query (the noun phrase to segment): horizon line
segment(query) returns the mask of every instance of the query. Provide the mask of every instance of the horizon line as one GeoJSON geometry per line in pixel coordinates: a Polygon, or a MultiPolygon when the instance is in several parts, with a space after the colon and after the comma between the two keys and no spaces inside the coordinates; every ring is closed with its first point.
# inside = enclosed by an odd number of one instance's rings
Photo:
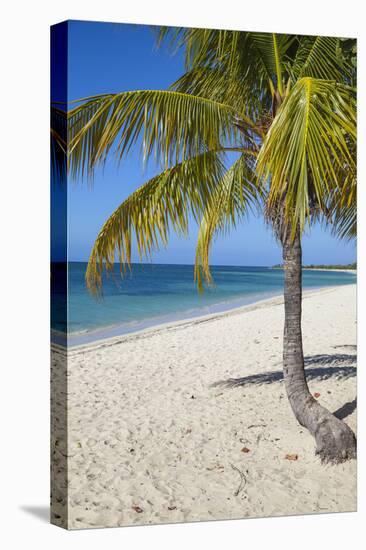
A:
{"type": "MultiPolygon", "coordinates": [[[[221,264],[213,263],[209,265],[212,267],[264,267],[268,268],[277,267],[277,268],[283,265],[282,263],[268,264],[221,264]]],[[[138,262],[134,261],[136,262],[131,262],[130,266],[137,265],[143,265],[158,266],[156,265],[164,266],[162,265],[171,266],[186,266],[193,267],[196,265],[193,263],[177,263],[163,262],[165,263],[157,262],[138,262]]],[[[357,263],[357,259],[356,261],[344,263],[336,262],[328,262],[325,264],[323,264],[312,262],[303,263],[302,266],[321,266],[325,265],[330,266],[330,265],[339,266],[348,266],[354,263],[357,263]]],[[[59,263],[88,263],[88,260],[51,260],[50,264],[59,263]]],[[[120,265],[122,262],[114,262],[114,265],[120,265]]]]}

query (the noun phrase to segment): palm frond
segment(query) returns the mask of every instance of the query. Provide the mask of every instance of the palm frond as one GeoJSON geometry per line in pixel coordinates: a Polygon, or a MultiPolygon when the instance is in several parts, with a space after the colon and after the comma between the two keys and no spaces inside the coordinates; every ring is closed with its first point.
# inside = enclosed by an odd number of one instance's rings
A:
{"type": "Polygon", "coordinates": [[[240,119],[242,123],[242,128],[241,137],[248,143],[258,142],[262,137],[262,133],[258,124],[268,112],[271,106],[271,101],[265,95],[258,93],[252,93],[251,82],[243,71],[229,72],[224,68],[220,66],[211,67],[201,66],[192,68],[170,86],[170,89],[200,97],[204,97],[230,106],[235,114],[234,120],[240,119]]]}
{"type": "Polygon", "coordinates": [[[355,98],[352,90],[334,82],[304,77],[295,84],[286,100],[282,105],[264,141],[258,157],[257,171],[259,176],[270,180],[269,206],[274,206],[283,200],[285,217],[294,228],[299,224],[302,230],[310,214],[311,198],[314,197],[320,209],[326,211],[328,198],[335,188],[341,189],[343,184],[341,175],[345,165],[349,166],[351,170],[355,171],[355,159],[352,152],[356,139],[356,109],[355,98]]]}
{"type": "Polygon", "coordinates": [[[329,210],[331,218],[332,228],[332,233],[342,239],[348,240],[355,239],[357,235],[357,191],[356,174],[351,171],[347,170],[345,176],[341,189],[336,189],[329,202],[329,210]]]}
{"type": "Polygon", "coordinates": [[[132,236],[136,236],[137,250],[140,258],[149,257],[153,251],[167,244],[170,228],[179,234],[187,234],[190,213],[197,221],[210,202],[213,193],[224,173],[223,151],[214,151],[201,154],[184,161],[154,177],[129,196],[115,211],[104,224],[93,246],[86,273],[87,286],[96,295],[101,288],[103,270],[112,271],[116,253],[118,257],[122,274],[131,263],[132,236]]]}
{"type": "Polygon", "coordinates": [[[284,88],[283,73],[284,67],[287,57],[287,53],[290,48],[296,39],[296,35],[289,35],[273,33],[255,33],[253,32],[249,34],[258,53],[258,57],[260,60],[271,87],[273,94],[276,87],[281,97],[284,93],[284,88]]]}
{"type": "Polygon", "coordinates": [[[226,75],[228,82],[234,77],[244,83],[242,92],[246,97],[246,103],[250,104],[254,100],[268,101],[268,96],[273,97],[277,85],[281,95],[283,91],[282,70],[289,51],[296,39],[296,36],[272,33],[216,30],[212,29],[190,29],[176,28],[170,29],[164,28],[160,30],[159,44],[164,40],[169,40],[171,45],[177,49],[184,46],[187,72],[199,68],[220,68],[226,75]],[[248,90],[252,93],[244,93],[248,90]]]}
{"type": "Polygon", "coordinates": [[[350,67],[340,54],[340,39],[335,37],[317,36],[303,36],[299,38],[299,46],[295,57],[292,62],[288,64],[288,69],[291,75],[293,82],[307,76],[319,79],[341,81],[345,74],[349,73],[350,67]]]}
{"type": "Polygon", "coordinates": [[[218,234],[225,234],[239,222],[250,211],[259,207],[261,200],[264,196],[264,189],[255,174],[253,159],[242,154],[224,175],[212,195],[212,199],[208,204],[203,214],[200,224],[196,249],[195,266],[195,278],[199,290],[202,291],[204,281],[211,285],[212,280],[209,263],[209,256],[213,238],[218,234]]]}
{"type": "Polygon", "coordinates": [[[153,155],[161,162],[164,168],[208,150],[217,149],[221,144],[233,142],[238,133],[231,120],[236,113],[231,106],[208,99],[174,91],[156,90],[141,90],[93,97],[85,100],[80,106],[76,107],[70,112],[69,139],[71,172],[74,177],[87,173],[91,174],[97,164],[105,160],[113,144],[115,144],[117,159],[120,160],[141,137],[144,160],[153,155]]]}
{"type": "MultiPolygon", "coordinates": [[[[141,258],[149,255],[168,241],[170,230],[186,234],[191,214],[200,224],[196,253],[195,278],[201,290],[205,281],[210,283],[209,252],[215,235],[225,233],[259,202],[264,203],[267,217],[293,229],[304,228],[306,221],[322,218],[333,223],[333,231],[342,237],[351,238],[356,232],[356,102],[354,89],[348,86],[354,79],[348,59],[354,59],[354,47],[335,38],[187,28],[160,28],[158,41],[169,40],[173,48],[184,47],[186,71],[168,90],[142,90],[102,95],[81,99],[68,115],[68,167],[73,177],[92,175],[96,165],[105,162],[113,147],[118,163],[136,145],[141,145],[144,162],[153,156],[163,167],[163,172],[145,184],[120,205],[103,226],[93,247],[86,275],[88,288],[96,294],[101,290],[103,271],[112,272],[115,257],[119,258],[122,273],[130,264],[133,235],[141,258]],[[224,152],[227,148],[243,153],[228,171],[224,165],[224,152]]],[[[52,138],[59,152],[66,148],[55,122],[52,138]]]]}
{"type": "Polygon", "coordinates": [[[173,27],[169,28],[163,26],[158,33],[158,46],[163,40],[167,40],[169,44],[175,51],[184,46],[185,63],[185,67],[187,71],[199,66],[213,66],[224,63],[228,67],[233,67],[240,47],[245,39],[248,33],[237,31],[231,31],[215,29],[191,28],[173,27]]]}

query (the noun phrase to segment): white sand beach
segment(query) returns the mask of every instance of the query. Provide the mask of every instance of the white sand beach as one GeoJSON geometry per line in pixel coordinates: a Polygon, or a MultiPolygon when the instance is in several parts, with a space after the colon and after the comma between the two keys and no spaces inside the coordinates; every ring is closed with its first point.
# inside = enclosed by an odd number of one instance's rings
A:
{"type": "Polygon", "coordinates": [[[348,273],[354,275],[358,274],[356,269],[343,269],[339,268],[335,269],[317,268],[309,268],[303,267],[302,270],[305,271],[324,271],[329,272],[329,271],[333,272],[337,272],[348,273]]]}
{"type": "MultiPolygon", "coordinates": [[[[64,475],[61,456],[69,455],[67,504],[62,486],[54,494],[54,513],[62,515],[67,507],[69,529],[97,527],[349,511],[356,510],[356,460],[336,466],[322,465],[314,453],[314,439],[296,421],[288,403],[281,374],[283,317],[283,298],[274,298],[264,302],[229,312],[165,327],[157,327],[140,334],[122,337],[70,351],[68,355],[68,448],[66,452],[66,434],[55,426],[54,477],[64,475]],[[285,459],[288,454],[297,456],[297,460],[285,459]]],[[[303,332],[307,374],[311,392],[319,394],[319,401],[356,430],[356,285],[304,292],[303,309],[303,332]]],[[[62,352],[53,350],[54,382],[61,374],[62,352]]]]}

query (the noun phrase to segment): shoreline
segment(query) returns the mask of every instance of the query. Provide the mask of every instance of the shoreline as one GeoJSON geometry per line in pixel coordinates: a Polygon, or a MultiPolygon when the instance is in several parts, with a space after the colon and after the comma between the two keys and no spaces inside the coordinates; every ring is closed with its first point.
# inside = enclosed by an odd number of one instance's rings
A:
{"type": "MultiPolygon", "coordinates": [[[[147,332],[187,323],[190,324],[195,320],[207,319],[259,304],[276,298],[282,296],[282,291],[278,293],[268,295],[252,301],[248,298],[232,300],[215,304],[198,309],[192,309],[149,319],[128,323],[130,327],[135,326],[130,330],[126,330],[127,324],[119,324],[103,327],[99,329],[87,330],[67,335],[64,332],[52,329],[51,330],[51,344],[66,349],[65,345],[59,342],[69,339],[68,348],[72,349],[89,346],[111,340],[130,337],[147,332]],[[88,340],[83,343],[77,343],[73,344],[69,342],[76,339],[83,339],[88,340]],[[204,309],[211,309],[210,312],[204,313],[204,309]],[[52,340],[54,336],[58,340],[52,340]]],[[[320,287],[324,289],[330,287],[320,287]]]]}
{"type": "Polygon", "coordinates": [[[337,272],[348,273],[353,275],[357,275],[357,270],[355,269],[345,269],[337,268],[333,269],[319,268],[302,268],[303,271],[318,271],[337,272]]]}
{"type": "MultiPolygon", "coordinates": [[[[232,316],[273,306],[283,305],[283,295],[282,293],[246,304],[232,307],[224,310],[211,313],[155,323],[147,327],[129,332],[125,333],[116,334],[102,338],[98,338],[88,342],[77,344],[73,344],[66,346],[51,340],[51,346],[60,351],[67,351],[71,352],[84,351],[90,351],[101,347],[106,347],[121,343],[150,337],[162,332],[176,330],[205,323],[232,316]]],[[[303,300],[316,294],[322,294],[334,291],[340,288],[346,288],[357,284],[354,284],[323,287],[303,290],[303,300]]],[[[84,336],[92,337],[94,333],[90,332],[84,336]]],[[[118,330],[118,326],[113,328],[118,330]]],[[[109,330],[105,329],[106,333],[109,330]]]]}
{"type": "MultiPolygon", "coordinates": [[[[302,267],[302,271],[313,271],[330,272],[328,273],[337,272],[348,273],[353,275],[357,275],[357,269],[336,268],[330,268],[332,269],[326,268],[322,268],[302,267]]],[[[283,267],[269,267],[268,269],[274,270],[278,270],[283,271],[283,267]]]]}

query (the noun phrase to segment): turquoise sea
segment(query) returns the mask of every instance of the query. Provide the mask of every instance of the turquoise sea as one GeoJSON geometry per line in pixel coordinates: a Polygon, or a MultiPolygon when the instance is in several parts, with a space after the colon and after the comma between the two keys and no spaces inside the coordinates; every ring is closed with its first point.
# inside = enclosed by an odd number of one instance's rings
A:
{"type": "MultiPolygon", "coordinates": [[[[100,300],[92,297],[86,288],[84,278],[87,263],[70,262],[67,267],[67,279],[69,298],[67,307],[64,294],[66,270],[54,264],[52,271],[52,341],[65,345],[67,335],[68,345],[77,345],[112,336],[134,332],[158,324],[227,310],[281,294],[283,290],[283,270],[262,267],[213,266],[212,270],[215,286],[206,290],[202,295],[198,293],[194,283],[192,265],[134,264],[131,273],[127,273],[124,278],[120,278],[118,266],[114,277],[104,278],[103,296],[100,300]]],[[[357,282],[353,273],[329,271],[313,271],[303,270],[303,289],[350,284],[357,282]]]]}

